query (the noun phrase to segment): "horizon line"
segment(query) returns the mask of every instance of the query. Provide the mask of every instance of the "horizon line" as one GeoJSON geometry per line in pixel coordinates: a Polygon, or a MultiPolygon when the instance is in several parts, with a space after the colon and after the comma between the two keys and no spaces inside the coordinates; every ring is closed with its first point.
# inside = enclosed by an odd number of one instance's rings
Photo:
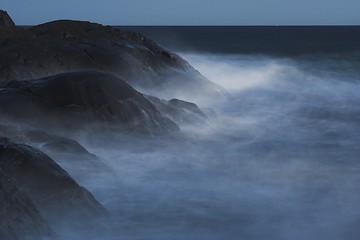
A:
{"type": "MultiPolygon", "coordinates": [[[[118,24],[104,24],[96,22],[90,21],[83,21],[86,22],[100,24],[104,26],[123,27],[360,27],[360,24],[313,24],[315,25],[307,24],[303,25],[299,24],[281,24],[277,25],[267,24],[246,24],[242,25],[236,24],[230,24],[226,25],[220,24],[219,25],[215,24],[211,24],[207,25],[203,24],[195,25],[187,25],[189,24],[183,25],[178,24],[172,25],[158,25],[156,24],[152,25],[128,24],[130,25],[118,24]]],[[[35,26],[48,23],[51,22],[64,20],[75,21],[81,21],[81,20],[59,19],[60,20],[56,20],[42,23],[38,24],[33,24],[29,25],[25,24],[17,24],[16,26],[24,27],[28,27],[35,26]]]]}

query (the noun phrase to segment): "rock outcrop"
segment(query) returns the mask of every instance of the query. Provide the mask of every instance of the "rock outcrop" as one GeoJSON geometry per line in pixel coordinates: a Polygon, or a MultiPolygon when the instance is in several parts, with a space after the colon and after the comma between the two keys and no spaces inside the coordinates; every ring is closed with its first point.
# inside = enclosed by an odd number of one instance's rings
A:
{"type": "Polygon", "coordinates": [[[44,237],[50,237],[54,236],[52,231],[32,202],[16,185],[4,172],[0,170],[0,239],[4,240],[41,239],[44,237]]]}
{"type": "Polygon", "coordinates": [[[133,87],[146,93],[166,99],[182,96],[188,99],[193,99],[199,96],[217,98],[226,96],[226,92],[219,86],[209,81],[179,56],[162,48],[152,41],[139,34],[93,23],[80,21],[60,20],[35,26],[30,28],[10,27],[0,27],[0,113],[12,121],[29,124],[30,126],[64,130],[69,132],[86,129],[100,129],[116,127],[117,132],[161,134],[173,132],[179,129],[174,122],[191,122],[191,117],[195,117],[195,121],[203,120],[204,116],[198,111],[189,110],[190,105],[175,105],[170,102],[159,101],[145,97],[133,87]]]}
{"type": "Polygon", "coordinates": [[[111,126],[123,132],[127,131],[143,133],[150,133],[154,134],[171,132],[178,129],[177,125],[169,119],[161,115],[155,106],[140,93],[120,79],[105,73],[90,71],[82,71],[80,72],[64,73],[49,77],[24,81],[12,81],[5,86],[0,92],[0,111],[3,116],[7,116],[17,122],[22,122],[31,123],[40,127],[57,128],[65,131],[83,129],[87,127],[94,129],[97,125],[101,128],[111,126]]]}
{"type": "Polygon", "coordinates": [[[68,173],[64,170],[49,157],[40,151],[28,146],[14,143],[2,138],[0,141],[0,170],[13,180],[16,185],[22,191],[29,197],[47,221],[52,224],[56,224],[64,221],[74,226],[88,222],[101,216],[105,216],[106,212],[102,205],[95,199],[91,193],[84,188],[78,185],[68,173]]]}
{"type": "Polygon", "coordinates": [[[179,56],[162,48],[152,41],[139,34],[89,22],[62,20],[43,24],[21,31],[14,28],[8,29],[6,34],[0,34],[0,81],[4,83],[11,80],[16,80],[39,78],[65,72],[84,70],[93,70],[106,72],[122,79],[140,91],[163,98],[186,97],[191,100],[195,96],[222,97],[227,94],[221,87],[209,81],[179,56]]]}

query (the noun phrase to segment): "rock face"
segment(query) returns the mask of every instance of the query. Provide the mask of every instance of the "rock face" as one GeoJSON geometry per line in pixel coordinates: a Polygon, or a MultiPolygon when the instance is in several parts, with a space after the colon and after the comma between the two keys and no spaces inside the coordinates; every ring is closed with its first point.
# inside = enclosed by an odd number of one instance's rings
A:
{"type": "Polygon", "coordinates": [[[209,81],[179,56],[164,49],[142,35],[88,22],[62,20],[39,25],[22,31],[13,29],[5,34],[0,34],[0,81],[5,82],[16,79],[30,79],[43,77],[65,72],[84,70],[93,70],[106,72],[122,79],[140,91],[160,97],[167,98],[186,96],[190,99],[195,96],[223,97],[226,93],[221,87],[209,81]]]}
{"type": "Polygon", "coordinates": [[[0,10],[0,27],[4,26],[8,27],[12,27],[16,25],[15,24],[11,18],[6,11],[0,10]]]}
{"type": "Polygon", "coordinates": [[[10,142],[6,139],[0,139],[0,170],[6,174],[24,193],[28,195],[43,216],[52,224],[64,221],[74,225],[79,222],[83,223],[87,222],[91,219],[97,218],[105,215],[105,210],[99,202],[85,189],[77,184],[70,175],[45,154],[31,147],[25,145],[17,144],[10,142]]]}
{"type": "Polygon", "coordinates": [[[4,172],[0,170],[0,239],[9,240],[32,239],[42,239],[42,237],[50,237],[54,236],[52,231],[36,208],[32,202],[16,185],[4,172]]]}
{"type": "Polygon", "coordinates": [[[84,129],[88,125],[94,127],[98,122],[102,126],[116,126],[117,130],[147,133],[162,133],[177,130],[177,125],[167,118],[162,116],[155,106],[140,93],[135,90],[123,81],[111,75],[99,72],[89,71],[76,72],[59,74],[54,76],[26,81],[12,81],[4,88],[0,92],[0,110],[4,116],[8,116],[18,122],[24,121],[43,126],[62,128],[68,130],[84,129]]]}

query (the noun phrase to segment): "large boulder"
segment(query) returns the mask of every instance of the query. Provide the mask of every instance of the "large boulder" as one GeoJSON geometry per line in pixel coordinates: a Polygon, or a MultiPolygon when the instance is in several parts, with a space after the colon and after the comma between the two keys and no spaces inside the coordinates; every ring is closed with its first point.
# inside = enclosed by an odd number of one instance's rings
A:
{"type": "Polygon", "coordinates": [[[120,79],[105,73],[90,71],[82,71],[80,72],[65,73],[39,79],[35,79],[26,81],[13,81],[7,84],[0,92],[0,111],[3,116],[6,116],[17,122],[24,122],[43,127],[47,127],[51,129],[57,128],[62,130],[73,131],[87,127],[94,129],[98,126],[101,128],[110,126],[122,131],[127,131],[143,133],[165,133],[178,130],[177,125],[169,119],[161,115],[155,106],[140,93],[120,79]]]}
{"type": "Polygon", "coordinates": [[[49,237],[54,236],[52,231],[32,202],[16,185],[4,172],[0,170],[0,239],[6,240],[37,239],[41,239],[44,237],[49,237]]]}
{"type": "Polygon", "coordinates": [[[221,97],[227,94],[221,87],[209,81],[196,70],[186,61],[179,56],[164,49],[152,41],[139,34],[93,23],[80,21],[61,20],[43,24],[27,29],[28,37],[19,38],[20,33],[15,34],[12,40],[10,34],[0,34],[0,81],[5,82],[15,79],[33,79],[70,71],[89,70],[103,71],[114,75],[122,79],[140,91],[163,98],[178,98],[185,97],[191,100],[196,96],[221,97]]]}

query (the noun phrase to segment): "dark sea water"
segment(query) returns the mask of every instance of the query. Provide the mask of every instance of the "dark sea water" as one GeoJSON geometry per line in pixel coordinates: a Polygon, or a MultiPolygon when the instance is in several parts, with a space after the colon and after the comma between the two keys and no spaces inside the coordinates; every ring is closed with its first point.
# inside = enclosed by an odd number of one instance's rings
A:
{"type": "Polygon", "coordinates": [[[123,27],[118,28],[141,33],[158,43],[162,46],[177,52],[189,52],[223,54],[259,54],[284,55],[300,55],[311,54],[332,53],[336,54],[345,52],[352,53],[360,51],[360,26],[261,26],[245,26],[239,27],[235,26],[221,27],[184,27],[180,26],[174,27],[144,27],[140,26],[132,27],[123,27]]]}
{"type": "Polygon", "coordinates": [[[125,29],[140,32],[167,48],[181,55],[209,79],[226,88],[233,97],[232,101],[215,99],[211,101],[199,99],[197,103],[200,107],[213,109],[216,113],[208,124],[193,126],[181,126],[184,135],[173,140],[158,138],[142,139],[126,137],[100,147],[90,142],[86,145],[92,152],[105,158],[116,168],[119,174],[118,178],[103,177],[95,182],[82,181],[113,214],[113,221],[107,232],[86,239],[137,239],[168,240],[174,239],[195,240],[205,239],[232,240],[360,240],[360,27],[122,27],[125,29]]]}

